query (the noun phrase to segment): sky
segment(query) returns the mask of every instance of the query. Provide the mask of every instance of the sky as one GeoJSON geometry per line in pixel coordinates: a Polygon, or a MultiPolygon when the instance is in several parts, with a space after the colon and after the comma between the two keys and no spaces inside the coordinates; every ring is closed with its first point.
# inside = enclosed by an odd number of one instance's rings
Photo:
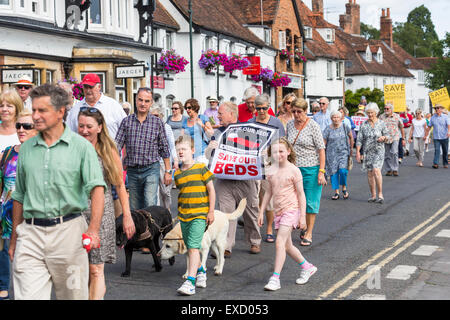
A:
{"type": "MultiPolygon", "coordinates": [[[[443,40],[446,32],[450,32],[450,20],[448,16],[450,12],[450,0],[427,0],[423,1],[415,0],[356,0],[356,3],[360,5],[361,22],[371,25],[379,30],[380,17],[382,8],[390,8],[391,17],[394,22],[406,22],[409,12],[420,5],[424,4],[431,13],[431,18],[435,26],[439,39],[443,40]]],[[[327,21],[338,26],[339,26],[339,15],[345,13],[345,4],[349,0],[323,0],[324,6],[324,15],[327,21]]],[[[303,0],[306,5],[311,8],[311,0],[303,0]]]]}

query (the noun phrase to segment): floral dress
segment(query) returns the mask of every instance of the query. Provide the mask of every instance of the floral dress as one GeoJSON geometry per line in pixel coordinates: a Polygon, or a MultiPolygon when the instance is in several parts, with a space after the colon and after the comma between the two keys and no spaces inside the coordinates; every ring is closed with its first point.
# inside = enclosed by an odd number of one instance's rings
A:
{"type": "Polygon", "coordinates": [[[348,133],[350,130],[349,128],[347,132],[344,126],[346,125],[342,123],[340,127],[335,129],[328,126],[325,128],[323,135],[327,143],[326,146],[326,170],[327,176],[331,176],[338,172],[339,169],[347,169],[348,165],[349,150],[348,133]]]}
{"type": "Polygon", "coordinates": [[[11,234],[12,230],[12,211],[13,201],[11,196],[15,189],[16,174],[16,170],[18,157],[18,152],[15,151],[14,146],[6,148],[4,152],[5,156],[7,156],[4,163],[3,168],[0,168],[2,171],[1,176],[3,184],[3,188],[1,196],[1,206],[0,223],[2,232],[1,237],[3,239],[10,239],[11,234]]]}
{"type": "Polygon", "coordinates": [[[382,169],[384,161],[385,149],[384,142],[377,142],[377,139],[382,136],[386,136],[388,141],[390,140],[388,129],[386,125],[383,121],[378,119],[372,128],[372,126],[368,120],[362,124],[358,133],[356,146],[363,146],[363,152],[362,171],[366,171],[376,169],[382,169]]]}

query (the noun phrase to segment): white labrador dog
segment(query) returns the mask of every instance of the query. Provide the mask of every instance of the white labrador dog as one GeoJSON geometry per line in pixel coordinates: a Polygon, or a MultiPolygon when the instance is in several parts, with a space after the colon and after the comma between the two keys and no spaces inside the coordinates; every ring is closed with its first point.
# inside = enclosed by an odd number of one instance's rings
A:
{"type": "MultiPolygon", "coordinates": [[[[215,209],[214,214],[214,221],[207,229],[203,236],[200,252],[201,256],[201,264],[206,270],[206,263],[210,249],[211,247],[216,256],[217,260],[216,266],[214,267],[215,275],[221,275],[223,270],[225,260],[224,255],[226,244],[227,235],[229,227],[229,220],[234,220],[239,218],[243,213],[246,207],[247,202],[246,197],[240,201],[238,208],[233,213],[227,214],[215,209]]],[[[189,262],[186,247],[182,237],[182,233],[180,223],[177,223],[171,231],[167,233],[162,241],[162,248],[159,254],[162,260],[166,260],[169,259],[177,254],[186,254],[188,268],[189,262]]],[[[182,277],[186,279],[188,274],[188,269],[182,277]]]]}

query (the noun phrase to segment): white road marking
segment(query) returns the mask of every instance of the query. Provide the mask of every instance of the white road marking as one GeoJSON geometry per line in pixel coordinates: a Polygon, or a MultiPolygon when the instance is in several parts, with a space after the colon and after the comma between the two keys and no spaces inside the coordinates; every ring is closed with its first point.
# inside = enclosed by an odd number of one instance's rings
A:
{"type": "Polygon", "coordinates": [[[411,276],[417,269],[418,268],[414,266],[398,265],[386,276],[386,278],[391,279],[404,280],[408,280],[411,276]]]}
{"type": "Polygon", "coordinates": [[[386,300],[386,296],[385,295],[371,294],[366,294],[356,299],[359,300],[386,300]]]}
{"type": "Polygon", "coordinates": [[[436,237],[443,237],[450,238],[450,230],[448,229],[445,229],[441,230],[437,235],[436,233],[436,237]]]}
{"type": "Polygon", "coordinates": [[[423,245],[421,246],[413,252],[411,253],[412,255],[425,256],[431,256],[439,247],[437,246],[427,245],[423,245]]]}

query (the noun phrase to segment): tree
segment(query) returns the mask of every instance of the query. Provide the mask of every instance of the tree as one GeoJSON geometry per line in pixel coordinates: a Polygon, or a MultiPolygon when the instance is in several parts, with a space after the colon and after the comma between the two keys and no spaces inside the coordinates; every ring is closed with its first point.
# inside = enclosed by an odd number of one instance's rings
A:
{"type": "Polygon", "coordinates": [[[370,90],[370,88],[361,88],[356,90],[356,92],[352,92],[351,90],[345,90],[345,105],[349,111],[349,114],[352,115],[358,110],[358,106],[360,102],[362,96],[365,96],[368,103],[371,102],[376,102],[379,107],[381,112],[384,108],[384,93],[382,90],[375,88],[374,90],[370,90]]]}
{"type": "Polygon", "coordinates": [[[367,39],[379,39],[380,35],[380,30],[379,30],[372,26],[361,22],[360,27],[360,33],[367,39]]]}
{"type": "Polygon", "coordinates": [[[442,57],[438,58],[437,63],[432,66],[431,69],[427,70],[426,79],[427,87],[433,90],[437,90],[445,86],[448,89],[450,89],[450,33],[447,31],[445,39],[441,41],[442,46],[445,53],[442,57]]]}
{"type": "Polygon", "coordinates": [[[408,15],[406,23],[396,23],[394,27],[394,41],[396,42],[410,54],[416,57],[442,56],[443,51],[442,43],[440,42],[433,23],[431,19],[431,13],[423,4],[411,11],[408,15]]]}

